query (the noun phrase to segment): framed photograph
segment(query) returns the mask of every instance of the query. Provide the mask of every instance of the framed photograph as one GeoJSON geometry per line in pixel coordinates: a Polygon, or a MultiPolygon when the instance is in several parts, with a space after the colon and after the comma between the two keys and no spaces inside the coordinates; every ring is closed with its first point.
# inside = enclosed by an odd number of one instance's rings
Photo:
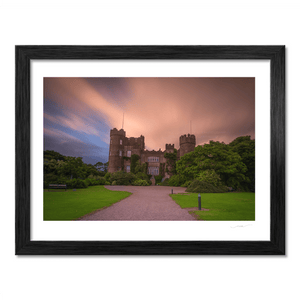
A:
{"type": "MultiPolygon", "coordinates": [[[[16,46],[16,176],[15,255],[285,255],[285,46],[16,46]],[[101,217],[90,216],[82,218],[76,215],[76,206],[72,217],[61,213],[66,206],[57,206],[55,214],[47,214],[52,208],[51,197],[43,198],[45,188],[66,188],[65,184],[57,181],[51,186],[51,174],[43,179],[43,152],[48,149],[50,157],[56,152],[64,151],[61,166],[70,166],[65,171],[68,177],[68,188],[74,184],[68,194],[78,195],[77,184],[92,184],[96,177],[91,174],[87,183],[80,172],[73,181],[74,170],[69,172],[72,156],[81,157],[88,138],[94,150],[89,152],[89,160],[101,147],[95,147],[92,138],[101,136],[100,127],[105,131],[106,137],[101,139],[109,157],[108,170],[110,175],[121,171],[130,174],[134,166],[135,174],[142,172],[144,177],[132,179],[128,178],[131,187],[118,189],[119,178],[104,177],[110,191],[134,192],[138,185],[159,183],[175,174],[169,161],[177,159],[176,169],[187,170],[190,162],[182,159],[193,153],[196,145],[206,145],[197,147],[199,154],[216,164],[213,147],[228,147],[242,135],[250,143],[250,136],[255,138],[253,153],[253,173],[247,175],[245,170],[252,171],[249,167],[235,177],[224,166],[221,175],[213,170],[197,173],[199,180],[212,188],[206,181],[216,180],[214,193],[218,193],[225,187],[233,196],[232,189],[253,190],[253,200],[236,196],[236,201],[246,203],[254,212],[234,220],[233,211],[219,219],[201,219],[196,211],[205,212],[206,201],[201,208],[201,195],[198,194],[197,208],[193,207],[193,217],[205,222],[182,222],[181,218],[161,217],[150,221],[151,217],[114,218],[105,215],[99,210],[101,217]],[[214,134],[216,124],[224,130],[220,143],[211,141],[218,141],[218,134],[214,134]],[[73,116],[72,123],[60,109],[64,105],[69,109],[68,114],[73,116]],[[102,114],[111,117],[110,127],[101,119],[102,114]],[[133,101],[133,92],[128,87],[139,89],[139,96],[133,101]],[[155,139],[151,137],[148,128],[157,127],[155,139]],[[188,106],[194,117],[184,115],[188,106]],[[132,111],[120,109],[122,105],[130,106],[132,111]],[[174,146],[174,134],[180,143],[174,146]],[[159,113],[162,117],[159,122],[155,118],[159,113]],[[74,135],[70,129],[77,130],[78,135],[74,135]],[[165,141],[165,149],[158,148],[165,141]],[[46,199],[49,210],[45,213],[46,199]],[[85,222],[65,221],[77,219],[85,222]],[[87,122],[83,124],[82,113],[87,122]],[[141,120],[146,120],[142,128],[141,120]],[[241,178],[238,183],[233,178],[241,178]],[[90,223],[84,220],[97,220],[90,223]],[[160,137],[163,142],[156,143],[160,137]],[[61,124],[66,124],[63,131],[61,124]]],[[[157,188],[170,194],[183,192],[183,187],[175,188],[171,185],[157,188]]],[[[175,186],[191,187],[192,177],[184,180],[178,181],[175,186]]],[[[108,166],[95,160],[91,165],[102,171],[108,166]]],[[[227,160],[242,159],[242,154],[237,158],[233,155],[227,160]]],[[[183,208],[182,203],[171,195],[174,201],[183,208]]],[[[59,195],[55,191],[48,195],[59,195]]],[[[147,193],[155,193],[150,188],[147,193]]]]}

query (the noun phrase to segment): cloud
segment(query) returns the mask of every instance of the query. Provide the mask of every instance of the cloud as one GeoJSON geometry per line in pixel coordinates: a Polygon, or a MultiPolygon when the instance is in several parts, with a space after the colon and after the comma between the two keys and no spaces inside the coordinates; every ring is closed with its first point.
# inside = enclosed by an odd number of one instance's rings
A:
{"type": "Polygon", "coordinates": [[[100,157],[103,161],[107,161],[107,157],[106,153],[107,149],[91,144],[87,144],[79,139],[64,132],[59,130],[52,130],[44,128],[44,150],[53,150],[60,153],[65,156],[84,157],[100,157]]]}
{"type": "Polygon", "coordinates": [[[122,125],[123,113],[125,114],[124,121],[124,129],[128,137],[137,137],[144,134],[146,147],[152,149],[164,148],[166,143],[174,143],[175,147],[179,148],[179,137],[183,134],[192,133],[196,135],[196,144],[202,144],[211,140],[229,142],[238,136],[249,135],[255,139],[255,78],[125,78],[116,80],[99,78],[88,79],[80,78],[45,78],[45,98],[48,102],[45,106],[45,118],[54,123],[87,135],[96,135],[107,144],[109,143],[109,129],[116,127],[120,129],[122,125]],[[108,83],[109,89],[103,90],[108,83]],[[57,111],[52,108],[55,104],[57,111]]]}
{"type": "Polygon", "coordinates": [[[125,130],[128,136],[137,136],[144,135],[146,145],[151,149],[164,148],[164,143],[174,143],[176,147],[179,147],[179,137],[183,134],[190,133],[192,126],[192,133],[196,135],[197,144],[209,139],[219,140],[229,142],[239,135],[246,134],[250,134],[254,138],[254,78],[249,79],[197,78],[133,78],[128,80],[135,97],[127,104],[125,112],[125,130]]]}

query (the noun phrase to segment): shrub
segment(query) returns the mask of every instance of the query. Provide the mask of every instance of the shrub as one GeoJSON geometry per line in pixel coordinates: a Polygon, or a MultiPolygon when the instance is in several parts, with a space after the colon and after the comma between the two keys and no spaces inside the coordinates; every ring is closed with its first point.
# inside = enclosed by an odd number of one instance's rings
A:
{"type": "Polygon", "coordinates": [[[84,180],[75,178],[74,179],[68,180],[66,181],[67,187],[68,188],[72,189],[73,188],[86,188],[88,187],[88,183],[84,180]]]}
{"type": "Polygon", "coordinates": [[[222,185],[220,175],[215,172],[215,170],[211,169],[209,170],[205,170],[199,173],[196,179],[197,179],[200,181],[209,183],[213,185],[214,186],[218,186],[222,185]]]}
{"type": "Polygon", "coordinates": [[[147,180],[145,181],[149,180],[148,175],[142,172],[137,172],[139,173],[135,174],[135,177],[138,179],[147,180]]]}
{"type": "Polygon", "coordinates": [[[182,183],[181,187],[188,187],[192,182],[193,181],[190,180],[186,181],[183,185],[182,183]]]}
{"type": "Polygon", "coordinates": [[[162,179],[163,179],[162,175],[156,175],[158,176],[154,176],[155,180],[155,184],[161,183],[162,179]]]}
{"type": "Polygon", "coordinates": [[[105,181],[112,182],[111,179],[111,174],[113,173],[107,173],[104,175],[105,181]]]}
{"type": "Polygon", "coordinates": [[[112,173],[111,176],[111,181],[116,181],[116,185],[129,185],[133,183],[136,179],[135,175],[132,172],[126,173],[122,171],[117,171],[119,172],[112,173]]]}
{"type": "Polygon", "coordinates": [[[138,179],[134,181],[133,184],[135,186],[148,186],[149,184],[146,180],[138,179]]]}
{"type": "Polygon", "coordinates": [[[93,181],[88,178],[87,177],[84,181],[87,186],[93,185],[90,183],[93,181]]]}
{"type": "Polygon", "coordinates": [[[169,178],[168,185],[171,186],[182,186],[180,185],[184,184],[185,180],[182,176],[178,174],[179,175],[173,175],[173,176],[169,178]]]}
{"type": "Polygon", "coordinates": [[[105,185],[111,185],[111,184],[108,180],[107,182],[106,180],[105,185]]]}
{"type": "Polygon", "coordinates": [[[192,182],[188,187],[186,190],[186,192],[199,193],[221,193],[228,192],[228,188],[225,186],[220,186],[216,187],[209,183],[202,181],[200,181],[196,179],[197,180],[192,181],[192,182]]]}
{"type": "Polygon", "coordinates": [[[169,180],[169,178],[166,178],[165,180],[158,184],[161,186],[169,186],[168,182],[169,180]]]}

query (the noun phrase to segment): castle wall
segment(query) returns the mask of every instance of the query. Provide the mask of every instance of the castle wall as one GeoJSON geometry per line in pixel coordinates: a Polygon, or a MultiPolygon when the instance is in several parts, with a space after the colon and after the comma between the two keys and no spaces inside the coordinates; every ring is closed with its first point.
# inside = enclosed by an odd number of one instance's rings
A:
{"type": "MultiPolygon", "coordinates": [[[[124,157],[130,157],[134,154],[140,155],[140,161],[143,165],[143,163],[147,162],[148,166],[147,174],[149,171],[153,173],[153,175],[158,175],[160,170],[161,163],[165,163],[165,168],[164,172],[166,177],[169,177],[166,172],[167,164],[167,160],[164,156],[165,153],[173,153],[175,149],[173,144],[166,144],[166,148],[163,152],[160,148],[158,152],[153,150],[151,151],[145,150],[145,144],[144,135],[137,138],[131,137],[126,137],[126,132],[122,129],[118,130],[115,128],[110,131],[110,138],[109,161],[108,172],[112,173],[120,170],[129,171],[130,159],[124,159],[124,157]]],[[[177,152],[177,160],[185,154],[194,150],[196,142],[194,135],[189,134],[180,136],[180,148],[177,152]]]]}

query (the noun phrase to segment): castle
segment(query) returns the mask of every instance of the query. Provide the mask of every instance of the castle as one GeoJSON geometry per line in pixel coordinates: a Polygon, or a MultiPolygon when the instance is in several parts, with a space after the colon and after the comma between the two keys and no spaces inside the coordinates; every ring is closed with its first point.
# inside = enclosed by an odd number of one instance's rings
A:
{"type": "MultiPolygon", "coordinates": [[[[167,179],[170,175],[168,169],[167,158],[163,157],[165,153],[174,153],[174,144],[166,144],[164,152],[160,149],[157,151],[152,150],[152,151],[145,150],[145,139],[142,135],[136,138],[132,137],[126,137],[126,132],[122,129],[118,130],[115,128],[110,131],[110,138],[109,161],[108,172],[112,173],[121,170],[128,172],[130,172],[130,167],[131,163],[130,158],[134,153],[140,157],[140,164],[147,163],[147,173],[153,175],[161,175],[167,179]]],[[[177,151],[177,160],[185,154],[194,150],[196,143],[195,135],[189,134],[180,136],[179,140],[180,144],[180,147],[177,151]]]]}

